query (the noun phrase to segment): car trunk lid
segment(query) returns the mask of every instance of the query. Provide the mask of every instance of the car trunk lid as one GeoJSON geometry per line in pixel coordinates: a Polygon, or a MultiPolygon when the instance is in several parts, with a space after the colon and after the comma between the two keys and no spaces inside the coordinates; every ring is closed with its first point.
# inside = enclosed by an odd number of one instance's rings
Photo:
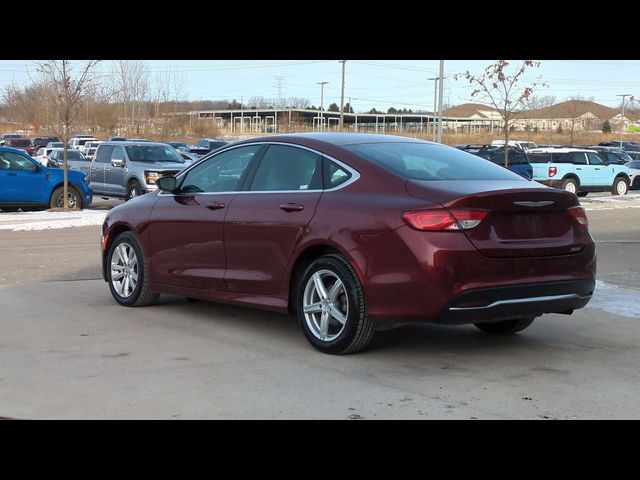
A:
{"type": "Polygon", "coordinates": [[[580,206],[576,196],[568,192],[544,187],[534,183],[516,182],[481,182],[477,181],[439,182],[426,182],[410,180],[407,184],[407,190],[410,195],[427,200],[436,201],[449,210],[464,209],[476,209],[488,211],[487,216],[475,227],[464,231],[465,235],[480,252],[489,257],[529,257],[573,254],[581,251],[591,240],[586,226],[579,223],[576,218],[569,213],[570,208],[580,206]]]}

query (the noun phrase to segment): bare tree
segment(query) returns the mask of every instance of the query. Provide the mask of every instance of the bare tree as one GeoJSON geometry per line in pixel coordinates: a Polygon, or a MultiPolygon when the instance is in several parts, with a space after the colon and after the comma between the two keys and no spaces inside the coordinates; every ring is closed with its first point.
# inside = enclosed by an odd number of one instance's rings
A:
{"type": "Polygon", "coordinates": [[[78,69],[78,73],[74,75],[74,68],[69,60],[53,60],[37,64],[39,69],[51,91],[51,98],[56,111],[57,131],[63,142],[63,167],[64,173],[63,196],[63,206],[65,210],[69,208],[68,199],[68,143],[72,126],[78,114],[78,105],[86,89],[92,80],[92,68],[100,61],[94,60],[85,62],[78,69]]]}
{"type": "Polygon", "coordinates": [[[528,100],[535,88],[544,84],[540,77],[528,86],[524,88],[519,88],[518,84],[527,69],[539,67],[540,63],[529,60],[524,60],[511,75],[507,74],[508,60],[499,60],[486,68],[483,74],[477,75],[473,74],[468,71],[455,75],[454,79],[464,78],[476,88],[470,95],[474,97],[479,96],[490,103],[500,115],[503,121],[503,129],[505,145],[504,154],[504,166],[509,167],[508,152],[508,143],[511,125],[517,114],[526,108],[528,100]]]}
{"type": "MultiPolygon", "coordinates": [[[[593,97],[587,98],[581,95],[577,95],[569,97],[568,102],[568,110],[570,122],[570,145],[574,145],[574,134],[576,127],[576,123],[579,123],[578,119],[584,114],[582,106],[583,106],[584,102],[588,102],[593,101],[593,97]]],[[[582,121],[583,130],[586,122],[582,121]]]]}
{"type": "Polygon", "coordinates": [[[555,104],[556,100],[556,96],[552,95],[548,95],[544,96],[530,96],[527,101],[526,110],[534,110],[551,106],[555,104]]]}

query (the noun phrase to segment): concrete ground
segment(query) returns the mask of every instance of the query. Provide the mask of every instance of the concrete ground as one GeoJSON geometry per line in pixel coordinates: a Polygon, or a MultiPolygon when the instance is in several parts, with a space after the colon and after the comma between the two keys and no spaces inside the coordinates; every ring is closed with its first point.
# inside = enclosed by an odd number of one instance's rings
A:
{"type": "Polygon", "coordinates": [[[116,305],[99,273],[98,227],[16,232],[0,230],[0,418],[113,418],[209,419],[225,418],[448,419],[577,419],[640,418],[640,210],[633,208],[588,211],[598,254],[598,288],[590,306],[571,315],[547,315],[537,319],[524,333],[497,339],[470,326],[417,325],[377,334],[371,349],[359,354],[339,357],[320,354],[307,344],[294,317],[208,302],[188,303],[183,298],[163,296],[160,305],[130,310],[116,305]]]}

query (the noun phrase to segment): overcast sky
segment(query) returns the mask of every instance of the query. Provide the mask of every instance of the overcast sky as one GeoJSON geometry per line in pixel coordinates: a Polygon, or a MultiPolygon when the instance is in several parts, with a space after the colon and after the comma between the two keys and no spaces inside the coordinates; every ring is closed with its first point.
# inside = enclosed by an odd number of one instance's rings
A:
{"type": "MultiPolygon", "coordinates": [[[[324,106],[340,102],[340,65],[337,60],[320,60],[194,61],[153,60],[147,62],[152,76],[177,76],[183,83],[181,99],[196,100],[247,100],[252,97],[277,98],[279,91],[283,97],[306,97],[315,107],[320,105],[320,87],[317,82],[326,81],[330,83],[324,86],[324,106]]],[[[353,107],[358,111],[367,111],[374,107],[385,111],[389,107],[432,110],[435,83],[426,79],[438,75],[438,61],[430,60],[348,60],[346,66],[345,103],[351,96],[353,107]]],[[[555,95],[558,102],[575,95],[594,98],[596,102],[613,107],[620,104],[619,94],[632,94],[640,99],[640,61],[604,60],[550,61],[540,60],[541,67],[528,71],[526,80],[534,80],[541,74],[548,87],[537,89],[535,95],[555,95]]],[[[445,61],[445,102],[456,105],[478,100],[470,98],[472,89],[464,80],[454,80],[452,75],[468,70],[478,74],[494,60],[453,61],[445,61]]],[[[0,60],[0,89],[12,83],[24,84],[37,76],[35,61],[0,60]]],[[[97,66],[101,72],[108,73],[111,68],[111,61],[104,61],[97,66]]]]}

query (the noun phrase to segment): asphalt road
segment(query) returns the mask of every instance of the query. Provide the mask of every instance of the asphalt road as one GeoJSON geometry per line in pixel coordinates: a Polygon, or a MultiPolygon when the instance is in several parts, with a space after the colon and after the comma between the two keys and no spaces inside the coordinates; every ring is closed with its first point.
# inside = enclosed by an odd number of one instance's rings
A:
{"type": "Polygon", "coordinates": [[[506,338],[494,338],[470,326],[417,325],[377,334],[371,349],[360,354],[338,357],[317,353],[306,342],[295,319],[284,315],[206,302],[192,304],[179,297],[163,297],[159,306],[131,309],[116,306],[99,274],[98,227],[22,232],[0,231],[0,418],[159,418],[163,419],[222,418],[300,418],[373,419],[402,418],[511,419],[640,418],[640,290],[640,209],[589,211],[591,230],[597,244],[599,289],[592,303],[599,308],[584,308],[571,316],[547,315],[537,319],[525,332],[506,338]]]}

